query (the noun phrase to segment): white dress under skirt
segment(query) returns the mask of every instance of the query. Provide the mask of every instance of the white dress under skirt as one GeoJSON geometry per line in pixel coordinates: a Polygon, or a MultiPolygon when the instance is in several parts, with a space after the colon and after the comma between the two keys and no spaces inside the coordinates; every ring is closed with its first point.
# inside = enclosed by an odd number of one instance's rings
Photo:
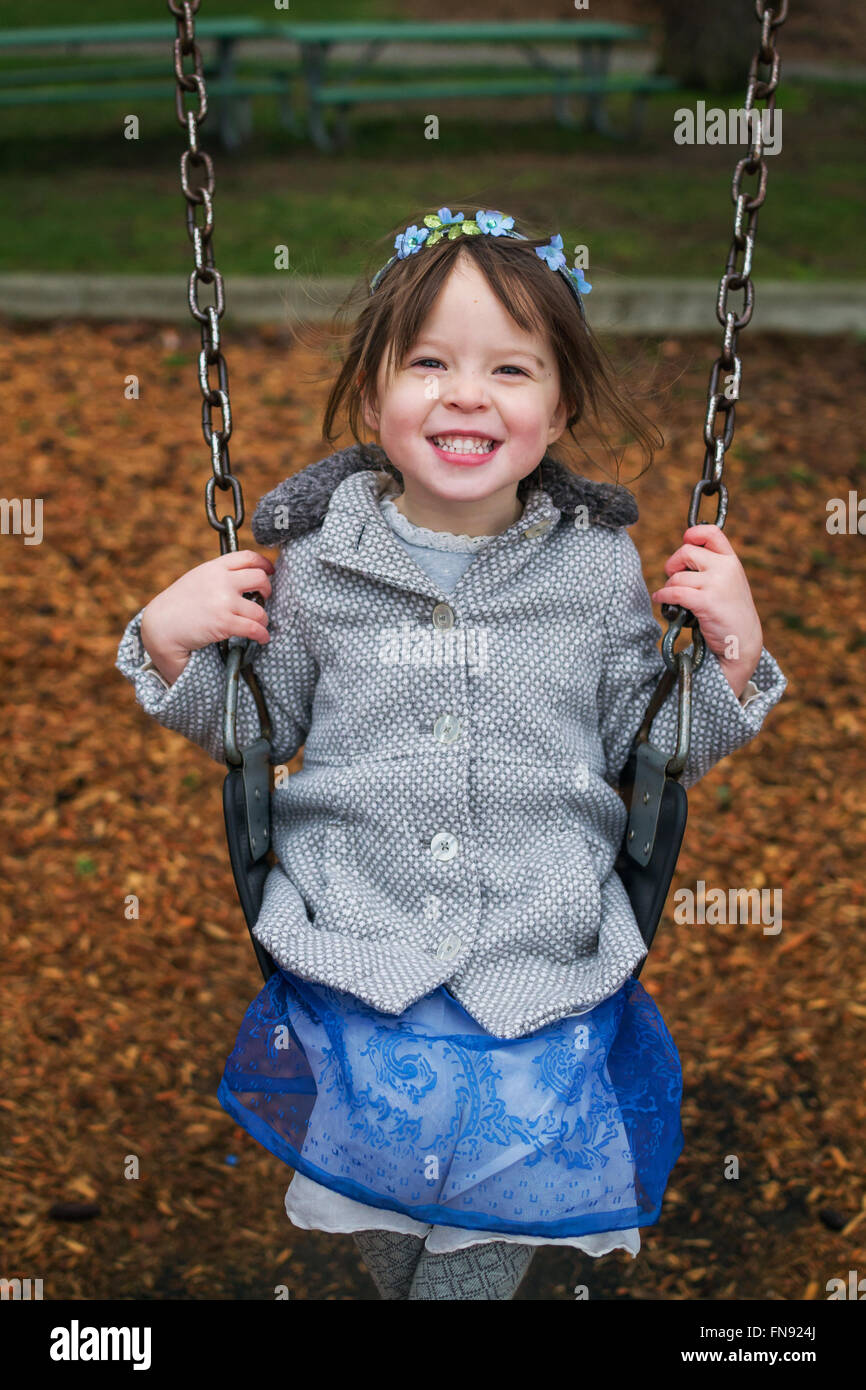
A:
{"type": "Polygon", "coordinates": [[[626,1249],[634,1258],[640,1250],[639,1228],[559,1238],[469,1231],[449,1226],[424,1224],[399,1212],[374,1208],[347,1197],[305,1177],[302,1173],[296,1173],[289,1185],[285,1200],[286,1212],[293,1224],[303,1229],[314,1229],[336,1233],[346,1233],[371,1229],[384,1229],[424,1237],[426,1249],[436,1255],[478,1244],[503,1241],[533,1245],[556,1245],[573,1247],[593,1256],[601,1256],[615,1249],[626,1249]]]}

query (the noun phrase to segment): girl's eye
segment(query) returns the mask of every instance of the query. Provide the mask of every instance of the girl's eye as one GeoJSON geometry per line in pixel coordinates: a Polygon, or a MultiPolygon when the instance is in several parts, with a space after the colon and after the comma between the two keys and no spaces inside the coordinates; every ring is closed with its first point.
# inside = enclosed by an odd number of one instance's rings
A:
{"type": "MultiPolygon", "coordinates": [[[[441,366],[442,364],[439,359],[427,358],[421,358],[412,362],[411,366],[422,366],[430,364],[441,366]]],[[[502,371],[516,372],[522,375],[526,375],[524,370],[513,365],[507,365],[496,369],[502,371]]]]}

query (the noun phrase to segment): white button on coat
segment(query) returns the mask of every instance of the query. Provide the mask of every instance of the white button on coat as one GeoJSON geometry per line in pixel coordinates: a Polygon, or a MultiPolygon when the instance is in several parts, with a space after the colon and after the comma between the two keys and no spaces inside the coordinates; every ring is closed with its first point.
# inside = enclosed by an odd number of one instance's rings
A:
{"type": "Polygon", "coordinates": [[[452,960],[459,956],[463,948],[463,942],[455,933],[451,933],[439,943],[435,954],[441,959],[452,960]]]}
{"type": "Polygon", "coordinates": [[[438,629],[451,629],[454,625],[454,612],[447,603],[441,602],[436,604],[432,611],[432,621],[434,626],[438,629]]]}
{"type": "Polygon", "coordinates": [[[433,728],[434,737],[440,742],[448,744],[453,742],[460,736],[461,728],[460,720],[456,716],[448,714],[438,716],[433,728]]]}
{"type": "Polygon", "coordinates": [[[431,841],[431,851],[435,859],[442,861],[450,861],[458,854],[458,841],[456,836],[447,832],[438,832],[431,841]]]}

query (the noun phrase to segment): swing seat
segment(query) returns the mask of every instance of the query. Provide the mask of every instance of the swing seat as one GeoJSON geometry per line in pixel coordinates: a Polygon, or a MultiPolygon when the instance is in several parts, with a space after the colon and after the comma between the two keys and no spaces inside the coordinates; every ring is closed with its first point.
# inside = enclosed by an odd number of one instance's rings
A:
{"type": "MultiPolygon", "coordinates": [[[[256,744],[242,751],[244,765],[229,768],[223,784],[223,807],[229,855],[236,888],[249,931],[254,951],[265,982],[275,973],[277,967],[267,950],[254,936],[253,929],[260,913],[265,883],[271,864],[268,854],[269,833],[262,837],[256,845],[257,854],[252,847],[255,836],[251,834],[248,792],[251,785],[250,769],[253,764],[249,758],[251,750],[258,750],[252,755],[261,757],[257,745],[263,744],[266,751],[268,746],[265,740],[258,740],[256,744]]],[[[269,818],[266,800],[265,807],[265,829],[269,830],[269,818]]]]}
{"type": "MultiPolygon", "coordinates": [[[[688,807],[687,793],[678,780],[664,773],[668,756],[646,742],[628,760],[621,776],[620,792],[630,809],[628,828],[614,866],[624,885],[642,937],[649,952],[661,917],[676,867],[687,821],[688,807]]],[[[646,960],[645,956],[633,973],[638,978],[646,960]]]]}

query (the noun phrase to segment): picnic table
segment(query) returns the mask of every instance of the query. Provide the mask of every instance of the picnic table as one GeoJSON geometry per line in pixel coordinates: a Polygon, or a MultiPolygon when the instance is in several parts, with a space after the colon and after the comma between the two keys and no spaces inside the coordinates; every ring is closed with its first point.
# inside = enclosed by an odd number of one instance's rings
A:
{"type": "MultiPolygon", "coordinates": [[[[250,97],[263,94],[277,94],[281,123],[295,134],[305,131],[322,151],[344,146],[349,138],[348,111],[363,103],[463,100],[551,95],[558,124],[578,128],[568,108],[569,97],[585,99],[584,127],[620,139],[638,133],[647,94],[675,88],[675,80],[658,74],[610,73],[610,58],[615,46],[647,41],[649,27],[584,20],[496,22],[360,22],[296,23],[269,18],[196,18],[196,37],[215,41],[215,58],[203,61],[209,95],[215,98],[220,137],[225,146],[234,149],[251,130],[250,97]],[[433,44],[512,46],[529,64],[527,71],[506,72],[485,57],[491,76],[459,76],[459,67],[422,69],[405,63],[395,70],[376,66],[375,59],[394,44],[425,46],[433,44]],[[279,40],[283,43],[250,74],[237,72],[239,44],[251,40],[279,40]],[[605,109],[605,97],[618,91],[632,94],[630,121],[625,131],[613,130],[605,109]],[[541,49],[544,45],[578,46],[579,68],[553,63],[541,49]],[[346,73],[333,68],[334,52],[348,44],[362,47],[361,59],[346,73]],[[334,112],[334,130],[329,129],[327,112],[334,112]]],[[[110,63],[83,62],[76,52],[85,46],[171,44],[177,31],[173,19],[157,21],[0,30],[0,58],[25,49],[61,48],[75,51],[75,62],[30,69],[0,66],[0,106],[99,100],[170,100],[175,88],[170,48],[165,59],[118,56],[110,63]]]]}
{"type": "Polygon", "coordinates": [[[567,105],[570,94],[586,97],[586,125],[605,136],[637,134],[642,119],[644,100],[649,92],[674,89],[677,82],[665,76],[608,72],[612,50],[616,45],[647,41],[649,27],[575,19],[563,21],[476,22],[472,21],[438,22],[287,24],[275,26],[299,45],[306,90],[306,125],[316,145],[323,150],[347,143],[347,110],[360,102],[407,101],[489,97],[503,98],[552,94],[557,123],[575,127],[567,105]],[[514,45],[531,63],[527,75],[485,78],[460,78],[441,70],[425,78],[407,64],[398,80],[378,81],[372,62],[387,46],[395,44],[444,44],[514,45]],[[348,43],[367,45],[353,73],[334,81],[328,80],[327,63],[335,47],[348,43]],[[626,132],[614,132],[605,112],[604,97],[613,92],[632,93],[631,121],[626,132]],[[581,72],[551,63],[538,47],[551,44],[578,45],[581,72]],[[323,113],[329,106],[337,109],[336,139],[327,129],[323,113]]]}
{"type": "MultiPolygon", "coordinates": [[[[173,101],[175,88],[172,47],[177,32],[174,20],[167,14],[164,20],[0,29],[0,59],[24,50],[62,49],[73,54],[72,62],[29,69],[0,67],[0,106],[102,101],[173,101]],[[126,52],[98,65],[78,55],[85,46],[149,47],[165,43],[165,57],[130,57],[126,52]]],[[[273,35],[274,23],[250,17],[196,18],[196,38],[214,41],[215,58],[202,60],[209,98],[214,96],[220,137],[225,148],[236,148],[251,129],[250,96],[277,94],[282,124],[294,130],[295,124],[291,101],[293,73],[285,59],[278,56],[254,75],[238,76],[236,69],[238,45],[247,39],[266,39],[273,35]]],[[[184,70],[192,71],[189,58],[184,70]]]]}

